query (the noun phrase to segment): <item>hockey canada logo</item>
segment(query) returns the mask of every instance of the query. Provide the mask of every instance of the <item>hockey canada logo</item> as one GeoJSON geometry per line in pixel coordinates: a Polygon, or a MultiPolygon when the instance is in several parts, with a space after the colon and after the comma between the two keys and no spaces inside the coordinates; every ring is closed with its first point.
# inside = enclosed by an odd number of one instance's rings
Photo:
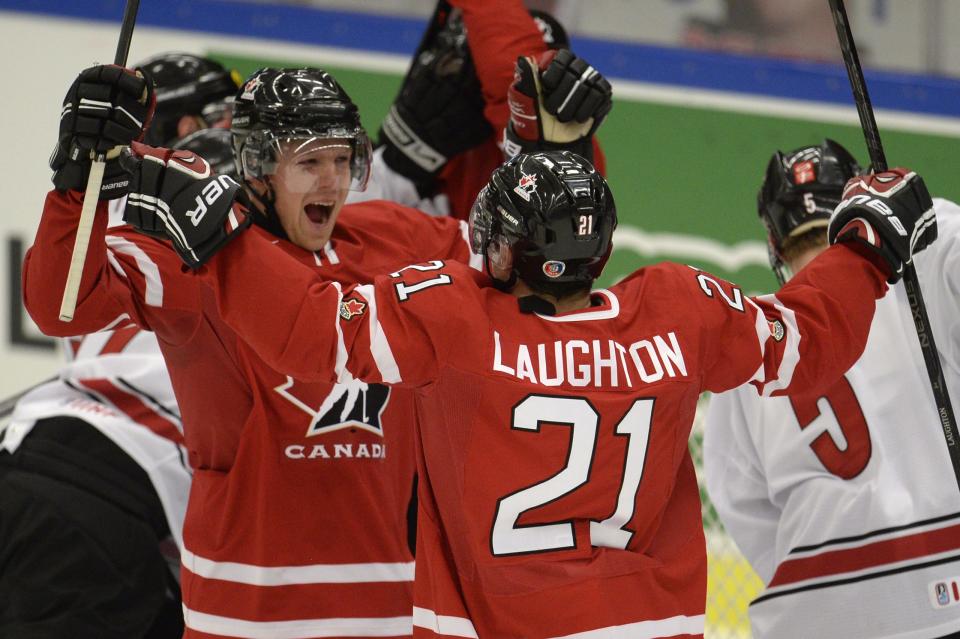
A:
{"type": "Polygon", "coordinates": [[[369,384],[356,380],[341,384],[334,385],[327,396],[317,406],[315,399],[306,398],[308,384],[302,384],[303,388],[296,388],[297,381],[287,375],[286,382],[273,389],[279,394],[311,417],[306,433],[307,438],[344,429],[360,429],[383,437],[381,417],[389,402],[390,387],[378,384],[369,384]]]}
{"type": "Polygon", "coordinates": [[[953,606],[960,604],[960,576],[945,580],[934,582],[929,584],[929,590],[932,605],[936,609],[953,606]]]}
{"type": "Polygon", "coordinates": [[[773,321],[768,321],[768,325],[771,333],[771,335],[776,342],[782,341],[785,335],[785,330],[784,326],[780,320],[775,320],[773,321]]]}
{"type": "Polygon", "coordinates": [[[531,175],[523,174],[520,179],[518,185],[513,190],[526,201],[529,202],[536,189],[536,175],[530,174],[531,175]]]}
{"type": "Polygon", "coordinates": [[[565,272],[565,263],[560,261],[551,260],[544,262],[542,269],[545,275],[550,278],[558,278],[565,272]]]}
{"type": "Polygon", "coordinates": [[[366,303],[354,298],[341,301],[339,313],[341,318],[347,321],[351,320],[355,316],[362,315],[365,311],[366,307],[366,303]]]}
{"type": "Polygon", "coordinates": [[[244,85],[241,99],[253,99],[254,92],[263,84],[259,76],[259,75],[250,80],[244,85]]]}

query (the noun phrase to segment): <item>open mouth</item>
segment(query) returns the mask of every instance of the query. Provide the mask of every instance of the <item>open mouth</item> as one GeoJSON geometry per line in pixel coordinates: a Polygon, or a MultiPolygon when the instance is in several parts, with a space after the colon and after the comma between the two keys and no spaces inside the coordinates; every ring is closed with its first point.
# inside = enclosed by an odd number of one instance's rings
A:
{"type": "Polygon", "coordinates": [[[310,203],[305,206],[304,209],[306,215],[311,222],[322,225],[328,221],[333,211],[334,205],[331,203],[310,203]]]}

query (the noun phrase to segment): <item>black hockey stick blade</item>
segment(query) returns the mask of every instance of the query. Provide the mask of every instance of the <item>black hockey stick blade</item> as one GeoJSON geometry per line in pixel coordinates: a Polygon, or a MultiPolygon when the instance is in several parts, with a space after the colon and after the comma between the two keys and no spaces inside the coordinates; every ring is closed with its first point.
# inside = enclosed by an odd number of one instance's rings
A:
{"type": "MultiPolygon", "coordinates": [[[[905,265],[903,279],[926,368],[938,415],[957,483],[960,489],[960,436],[952,404],[948,392],[915,267],[912,263],[905,265]]],[[[872,165],[875,171],[885,171],[887,165],[872,107],[843,0],[828,0],[847,72],[872,165]]]]}

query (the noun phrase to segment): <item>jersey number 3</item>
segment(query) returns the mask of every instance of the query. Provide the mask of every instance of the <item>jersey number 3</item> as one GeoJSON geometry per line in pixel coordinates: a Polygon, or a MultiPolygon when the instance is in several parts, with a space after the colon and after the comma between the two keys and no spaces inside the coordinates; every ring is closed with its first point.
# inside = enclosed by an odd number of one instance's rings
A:
{"type": "MultiPolygon", "coordinates": [[[[588,483],[598,431],[600,416],[590,402],[583,398],[537,395],[530,395],[513,408],[511,428],[521,430],[539,432],[542,423],[570,427],[572,431],[566,466],[550,478],[501,498],[498,503],[491,533],[491,550],[494,556],[512,555],[570,549],[576,546],[573,522],[563,522],[521,526],[516,523],[523,513],[561,498],[588,483]]],[[[643,475],[654,402],[652,398],[636,400],[616,426],[615,435],[628,438],[624,471],[613,514],[604,521],[590,521],[590,536],[592,546],[626,548],[634,533],[624,527],[633,517],[637,492],[643,475]]]]}
{"type": "Polygon", "coordinates": [[[852,387],[846,377],[842,377],[823,395],[811,395],[791,396],[790,400],[801,429],[806,429],[822,414],[818,405],[819,400],[825,400],[831,408],[846,444],[844,448],[840,448],[829,431],[822,432],[809,444],[819,460],[830,473],[844,479],[851,479],[857,476],[863,471],[870,459],[872,452],[872,448],[868,426],[860,404],[852,387]]]}

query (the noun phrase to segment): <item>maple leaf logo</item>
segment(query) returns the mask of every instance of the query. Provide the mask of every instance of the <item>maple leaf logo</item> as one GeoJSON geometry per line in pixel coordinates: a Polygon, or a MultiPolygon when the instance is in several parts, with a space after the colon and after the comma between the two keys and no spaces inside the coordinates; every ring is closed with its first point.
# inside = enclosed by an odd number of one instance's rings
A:
{"type": "Polygon", "coordinates": [[[363,314],[366,308],[366,303],[354,298],[341,301],[339,313],[342,319],[349,321],[352,317],[363,314]]]}

